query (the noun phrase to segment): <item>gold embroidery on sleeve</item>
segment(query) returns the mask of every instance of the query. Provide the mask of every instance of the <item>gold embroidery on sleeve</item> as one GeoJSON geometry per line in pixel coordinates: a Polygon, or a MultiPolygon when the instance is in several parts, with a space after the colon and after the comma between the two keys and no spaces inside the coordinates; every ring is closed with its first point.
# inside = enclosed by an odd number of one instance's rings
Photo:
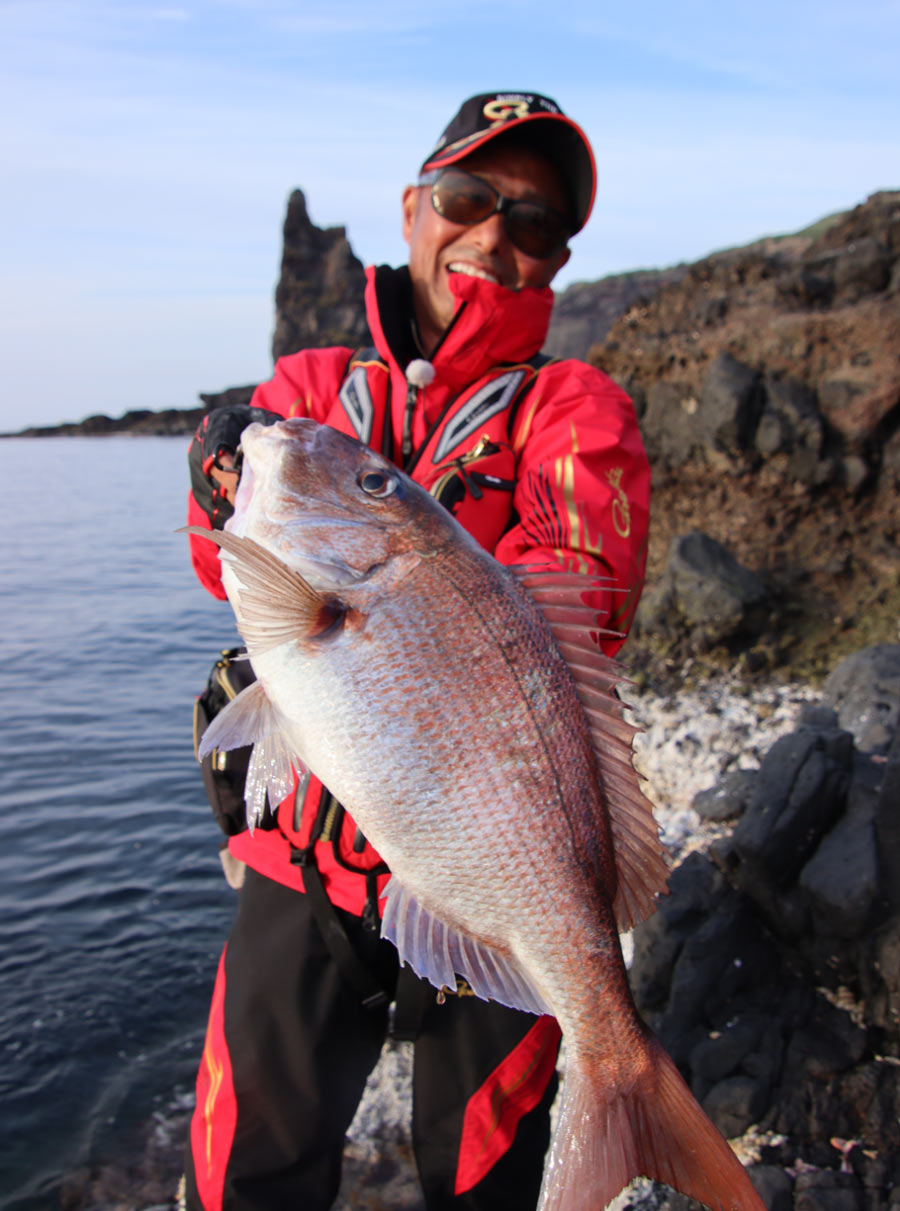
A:
{"type": "Polygon", "coordinates": [[[519,425],[512,443],[516,455],[520,454],[526,442],[529,437],[534,416],[540,401],[540,393],[537,389],[531,392],[531,398],[527,401],[528,407],[523,419],[519,425]]]}
{"type": "Polygon", "coordinates": [[[576,502],[574,483],[574,459],[579,449],[577,435],[574,424],[570,422],[572,449],[571,453],[555,461],[556,485],[561,490],[566,507],[572,553],[580,553],[579,564],[582,571],[590,571],[590,564],[583,556],[598,557],[602,550],[602,531],[595,536],[590,534],[584,502],[576,502]]]}
{"type": "Polygon", "coordinates": [[[631,530],[629,501],[625,492],[621,485],[623,470],[620,466],[611,470],[606,474],[606,478],[616,494],[612,502],[612,517],[614,528],[620,537],[627,538],[630,534],[631,530]]]}

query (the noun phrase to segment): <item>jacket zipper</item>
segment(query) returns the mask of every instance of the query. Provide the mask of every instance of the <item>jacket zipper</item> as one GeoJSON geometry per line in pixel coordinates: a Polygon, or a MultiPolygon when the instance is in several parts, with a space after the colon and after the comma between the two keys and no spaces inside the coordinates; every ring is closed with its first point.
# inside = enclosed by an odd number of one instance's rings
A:
{"type": "MultiPolygon", "coordinates": [[[[413,448],[411,431],[413,414],[418,397],[418,389],[407,381],[407,388],[401,448],[402,466],[409,473],[412,468],[407,464],[413,455],[413,448]]],[[[464,301],[456,312],[436,345],[426,360],[434,364],[434,360],[438,352],[466,309],[468,304],[464,301]]],[[[430,440],[431,434],[442,417],[438,419],[427,436],[425,445],[430,440]]]]}
{"type": "Polygon", "coordinates": [[[413,415],[418,396],[419,388],[408,382],[407,388],[403,426],[401,451],[402,459],[402,464],[405,468],[412,452],[412,437],[411,432],[413,415]]]}

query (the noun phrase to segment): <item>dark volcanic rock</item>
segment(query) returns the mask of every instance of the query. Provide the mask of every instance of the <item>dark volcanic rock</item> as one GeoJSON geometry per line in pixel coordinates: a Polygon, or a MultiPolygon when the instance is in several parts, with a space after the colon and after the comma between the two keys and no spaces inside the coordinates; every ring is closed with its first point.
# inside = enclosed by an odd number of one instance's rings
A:
{"type": "MultiPolygon", "coordinates": [[[[900,1153],[900,900],[896,890],[900,837],[896,774],[900,776],[900,734],[894,721],[887,762],[855,749],[851,734],[835,726],[835,712],[827,708],[808,712],[799,730],[775,743],[755,780],[753,796],[733,834],[716,843],[708,855],[694,853],[672,873],[669,895],[655,916],[636,930],[631,984],[637,1003],[720,1128],[733,1135],[752,1124],[785,1137],[763,1160],[775,1173],[789,1165],[796,1176],[793,1206],[882,1209],[898,1177],[893,1161],[900,1153]]],[[[790,1186],[757,1169],[755,1179],[782,1205],[789,1206],[790,1186]]]]}
{"type": "MultiPolygon", "coordinates": [[[[648,457],[653,465],[681,466],[702,448],[703,441],[697,416],[698,401],[689,384],[676,381],[653,381],[644,393],[645,405],[642,411],[642,433],[648,457]]],[[[634,392],[634,385],[628,384],[629,390],[634,392]]]]}
{"type": "Polygon", "coordinates": [[[768,1211],[793,1211],[793,1180],[782,1168],[771,1165],[755,1165],[749,1170],[749,1174],[768,1211]]]}
{"type": "Polygon", "coordinates": [[[808,485],[824,483],[833,476],[835,470],[833,462],[824,462],[826,429],[813,392],[802,382],[789,376],[767,373],[764,380],[762,408],[754,439],[755,450],[764,459],[772,459],[782,455],[785,474],[808,485]]]}
{"type": "MultiPolygon", "coordinates": [[[[590,358],[632,394],[653,470],[653,520],[648,557],[648,592],[657,593],[672,540],[698,528],[725,545],[744,566],[764,575],[778,605],[779,628],[748,648],[741,667],[753,675],[789,663],[818,678],[833,664],[834,654],[895,638],[900,599],[896,554],[900,527],[900,192],[883,192],[814,232],[714,254],[688,267],[679,280],[665,283],[619,318],[590,358]]],[[[703,655],[679,635],[656,631],[649,649],[637,635],[638,661],[645,676],[664,682],[689,657],[703,655]]],[[[712,651],[702,659],[706,668],[722,659],[712,651]]]]}
{"type": "Polygon", "coordinates": [[[853,733],[857,746],[864,751],[882,753],[886,751],[900,723],[900,645],[879,644],[849,656],[836,667],[826,681],[825,691],[837,711],[840,725],[853,733]]]}
{"type": "Polygon", "coordinates": [[[305,348],[347,345],[353,348],[371,343],[363,303],[365,281],[363,265],[353,253],[342,226],[322,230],[310,222],[303,192],[297,188],[290,196],[284,226],[283,254],[280,279],[275,293],[276,323],[272,345],[273,360],[305,348]]]}
{"type": "Polygon", "coordinates": [[[699,792],[694,798],[692,806],[701,818],[711,821],[723,821],[739,818],[751,800],[757,779],[757,770],[736,769],[725,773],[719,783],[712,787],[699,792]]]}
{"type": "Polygon", "coordinates": [[[830,827],[844,801],[852,750],[850,733],[817,732],[804,729],[778,739],[763,761],[755,784],[752,800],[733,834],[733,851],[741,867],[737,883],[761,904],[797,877],[804,863],[813,853],[821,838],[830,827]]]}
{"type": "Polygon", "coordinates": [[[702,1104],[707,1113],[726,1138],[734,1137],[742,1134],[755,1122],[766,1107],[769,1093],[768,1085],[755,1078],[745,1075],[737,1075],[725,1079],[716,1084],[704,1098],[702,1104]]]}
{"type": "Polygon", "coordinates": [[[673,539],[664,571],[657,584],[645,592],[638,611],[638,628],[641,633],[686,634],[690,636],[692,647],[703,649],[744,636],[757,634],[768,618],[768,601],[765,587],[758,577],[739,563],[724,546],[699,530],[673,539]]]}
{"type": "Polygon", "coordinates": [[[681,382],[699,399],[704,378],[717,357],[726,354],[758,374],[788,375],[804,383],[818,400],[820,410],[851,453],[868,456],[868,446],[884,425],[896,432],[900,399],[900,313],[895,302],[900,273],[900,192],[882,192],[835,221],[817,238],[771,241],[713,255],[689,267],[678,281],[665,283],[639,308],[625,313],[611,328],[606,341],[591,357],[619,382],[638,384],[646,392],[654,382],[681,382]]]}
{"type": "Polygon", "coordinates": [[[794,1190],[794,1211],[863,1211],[866,1205],[861,1185],[854,1175],[820,1170],[815,1172],[806,1172],[798,1175],[794,1190]]]}
{"type": "MultiPolygon", "coordinates": [[[[889,901],[894,908],[900,909],[900,811],[896,805],[900,805],[900,727],[899,725],[886,756],[877,802],[876,823],[880,866],[889,901]]],[[[898,982],[900,984],[900,964],[897,964],[898,982]]]]}
{"type": "MultiPolygon", "coordinates": [[[[668,467],[680,466],[697,455],[719,467],[722,457],[749,460],[750,466],[762,459],[790,480],[813,486],[833,481],[843,463],[845,480],[858,487],[869,477],[869,465],[862,459],[856,471],[853,456],[838,457],[838,443],[819,409],[816,396],[805,383],[787,375],[769,372],[762,375],[725,352],[716,355],[696,393],[689,380],[656,380],[645,389],[638,384],[625,384],[630,390],[639,392],[643,405],[639,413],[644,440],[651,462],[668,467]]],[[[830,391],[844,390],[832,384],[830,391]]]]}
{"type": "MultiPolygon", "coordinates": [[[[283,251],[280,277],[275,294],[276,320],[272,343],[273,360],[304,349],[340,345],[355,348],[371,343],[364,307],[365,274],[362,264],[354,254],[343,227],[321,229],[310,222],[304,193],[297,188],[290,194],[283,230],[283,251]]],[[[254,385],[199,395],[207,409],[249,403],[254,385]]]]}
{"type": "Polygon", "coordinates": [[[697,423],[705,444],[728,453],[736,453],[749,449],[753,441],[763,404],[760,375],[727,352],[722,352],[715,357],[706,374],[699,400],[697,423]]]}

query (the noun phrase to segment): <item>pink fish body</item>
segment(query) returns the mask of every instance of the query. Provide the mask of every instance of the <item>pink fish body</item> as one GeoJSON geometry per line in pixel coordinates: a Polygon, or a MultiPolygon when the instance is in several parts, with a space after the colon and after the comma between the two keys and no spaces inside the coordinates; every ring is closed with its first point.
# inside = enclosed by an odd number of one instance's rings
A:
{"type": "Polygon", "coordinates": [[[478,995],[558,1019],[566,1042],[566,1070],[559,1119],[546,1164],[540,1211],[597,1211],[638,1173],[667,1183],[720,1211],[761,1211],[763,1205],[736,1157],[698,1106],[665,1051],[633,1010],[618,934],[650,913],[667,877],[655,825],[631,764],[631,735],[613,691],[619,673],[598,648],[588,580],[573,574],[533,570],[516,577],[487,554],[428,494],[380,456],[332,430],[303,419],[247,428],[242,440],[246,465],[234,516],[225,534],[205,534],[223,547],[223,580],[258,679],[221,714],[203,739],[206,748],[255,744],[248,786],[248,816],[289,793],[294,769],[312,771],[348,809],[391,868],[382,928],[403,959],[440,989],[463,975],[478,995]]]}

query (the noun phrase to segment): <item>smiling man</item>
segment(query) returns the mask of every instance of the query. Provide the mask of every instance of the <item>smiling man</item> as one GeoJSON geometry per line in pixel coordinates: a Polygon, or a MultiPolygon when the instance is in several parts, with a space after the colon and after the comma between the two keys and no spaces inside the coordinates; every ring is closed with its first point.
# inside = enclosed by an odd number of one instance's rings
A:
{"type": "MultiPolygon", "coordinates": [[[[553,302],[550,283],[569,257],[568,241],[587,222],[595,192],[594,158],[585,134],[550,99],[533,93],[488,93],[466,100],[402,197],[403,232],[409,246],[408,267],[369,269],[365,302],[374,348],[305,350],[277,362],[273,379],[257,389],[250,408],[221,409],[206,418],[191,446],[190,522],[220,528],[230,514],[239,471],[239,434],[250,421],[307,415],[378,448],[433,494],[483,546],[504,563],[554,564],[603,576],[610,587],[597,595],[598,622],[614,632],[600,641],[610,654],[619,647],[634,615],[643,580],[649,501],[649,472],[630,400],[606,375],[584,363],[541,356],[553,302]]],[[[243,876],[235,924],[220,963],[198,1083],[188,1160],[187,1199],[194,1208],[326,1210],[337,1196],[344,1136],[389,1029],[395,1037],[415,1039],[413,1137],[417,1165],[428,1210],[521,1211],[536,1205],[549,1129],[559,1035],[556,1023],[475,999],[465,984],[438,1003],[433,989],[397,968],[396,952],[376,932],[387,868],[325,786],[312,777],[270,813],[261,827],[230,836],[228,865],[243,876]]],[[[216,547],[192,538],[192,559],[200,579],[215,596],[224,597],[216,547]]]]}
{"type": "Polygon", "coordinates": [[[466,156],[462,164],[422,173],[419,186],[409,186],[403,195],[404,236],[410,247],[409,270],[413,286],[413,302],[422,349],[433,350],[455,316],[456,300],[450,287],[449,274],[457,272],[482,278],[516,292],[526,287],[546,287],[570,257],[566,242],[571,231],[570,204],[562,177],[550,160],[510,134],[505,145],[485,147],[466,156]]]}

